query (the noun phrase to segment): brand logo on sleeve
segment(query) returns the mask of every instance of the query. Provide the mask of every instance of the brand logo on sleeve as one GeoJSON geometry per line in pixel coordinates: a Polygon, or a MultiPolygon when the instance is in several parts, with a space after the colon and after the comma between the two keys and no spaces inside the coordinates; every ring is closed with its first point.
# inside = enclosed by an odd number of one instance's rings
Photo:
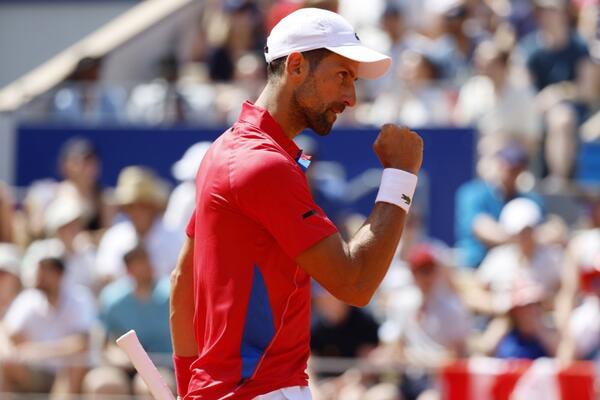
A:
{"type": "Polygon", "coordinates": [[[310,210],[302,215],[302,218],[305,219],[311,216],[316,214],[316,210],[312,209],[313,210],[310,210]]]}

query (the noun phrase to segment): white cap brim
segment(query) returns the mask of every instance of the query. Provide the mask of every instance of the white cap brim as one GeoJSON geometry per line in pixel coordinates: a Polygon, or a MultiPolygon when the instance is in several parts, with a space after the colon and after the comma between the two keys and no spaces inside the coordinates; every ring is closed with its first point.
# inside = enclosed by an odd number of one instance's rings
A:
{"type": "Polygon", "coordinates": [[[357,78],[370,79],[376,79],[384,75],[388,70],[391,64],[391,58],[381,53],[361,45],[344,45],[346,46],[327,47],[325,48],[331,51],[346,58],[356,61],[360,63],[357,73],[357,78]]]}

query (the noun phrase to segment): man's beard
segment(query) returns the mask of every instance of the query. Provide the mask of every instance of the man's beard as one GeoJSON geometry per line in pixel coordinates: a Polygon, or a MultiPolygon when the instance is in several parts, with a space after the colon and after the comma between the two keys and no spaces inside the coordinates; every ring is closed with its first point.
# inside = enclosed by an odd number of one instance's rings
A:
{"type": "Polygon", "coordinates": [[[328,121],[326,112],[336,110],[342,111],[346,107],[341,103],[334,103],[327,105],[320,104],[316,107],[311,107],[306,104],[306,100],[318,101],[313,79],[309,77],[309,80],[303,83],[292,95],[292,107],[295,111],[296,117],[304,122],[305,126],[311,129],[320,136],[325,136],[329,134],[335,121],[328,121]]]}

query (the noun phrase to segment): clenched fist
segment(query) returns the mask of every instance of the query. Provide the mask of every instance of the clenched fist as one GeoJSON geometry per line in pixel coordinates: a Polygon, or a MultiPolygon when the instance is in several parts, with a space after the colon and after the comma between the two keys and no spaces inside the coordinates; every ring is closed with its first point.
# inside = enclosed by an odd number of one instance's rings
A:
{"type": "Polygon", "coordinates": [[[374,143],[373,148],[380,161],[384,168],[394,168],[403,170],[417,175],[422,163],[423,143],[422,138],[416,133],[405,127],[400,127],[393,124],[384,124],[374,143]]]}

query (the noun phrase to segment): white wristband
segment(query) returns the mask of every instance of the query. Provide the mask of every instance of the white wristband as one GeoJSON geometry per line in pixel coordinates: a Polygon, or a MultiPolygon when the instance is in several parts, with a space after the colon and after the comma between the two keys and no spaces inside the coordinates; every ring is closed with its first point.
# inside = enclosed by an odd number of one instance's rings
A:
{"type": "Polygon", "coordinates": [[[408,172],[399,169],[391,168],[385,168],[383,172],[380,186],[376,200],[376,202],[384,202],[396,205],[408,212],[410,207],[417,184],[417,176],[408,172]]]}

